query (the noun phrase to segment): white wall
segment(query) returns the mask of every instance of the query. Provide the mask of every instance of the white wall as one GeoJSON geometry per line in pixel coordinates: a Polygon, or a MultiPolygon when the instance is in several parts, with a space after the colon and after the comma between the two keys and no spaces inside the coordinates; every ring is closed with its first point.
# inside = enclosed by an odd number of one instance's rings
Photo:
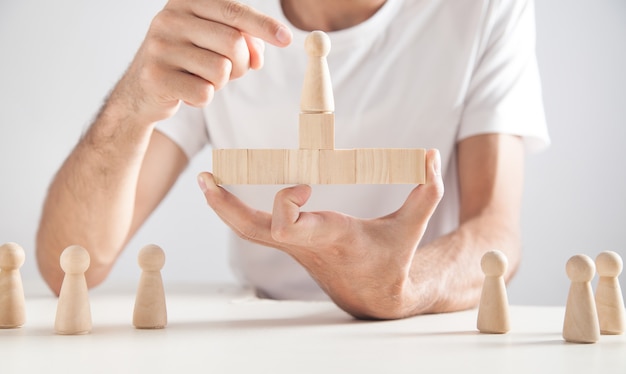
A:
{"type": "MultiPolygon", "coordinates": [[[[565,261],[575,253],[585,253],[593,257],[603,250],[617,251],[626,261],[626,182],[624,146],[626,142],[626,13],[626,2],[619,0],[536,0],[538,44],[537,49],[544,90],[544,99],[553,145],[547,152],[528,158],[525,202],[523,216],[525,255],[519,274],[509,287],[512,301],[523,303],[565,304],[569,282],[564,272],[565,261]]],[[[622,288],[625,284],[626,273],[621,279],[622,288]]]]}
{"type": "MultiPolygon", "coordinates": [[[[544,84],[546,111],[554,144],[549,151],[528,158],[524,219],[525,260],[510,288],[510,302],[530,304],[564,304],[569,283],[563,270],[566,260],[575,253],[586,253],[592,256],[603,250],[614,250],[626,257],[626,177],[623,171],[626,107],[626,3],[621,0],[537,0],[538,56],[544,84]]],[[[166,2],[150,0],[91,2],[72,0],[22,0],[0,3],[0,243],[14,241],[24,245],[28,257],[21,274],[28,280],[39,279],[34,258],[34,237],[45,192],[51,178],[101,104],[106,94],[123,72],[141,41],[152,17],[166,2]]],[[[136,253],[142,245],[153,242],[164,246],[168,256],[164,276],[167,281],[232,281],[227,264],[225,228],[205,204],[194,178],[200,170],[210,170],[210,154],[204,151],[192,164],[163,204],[134,239],[116,266],[107,283],[133,281],[137,278],[136,253]]]]}

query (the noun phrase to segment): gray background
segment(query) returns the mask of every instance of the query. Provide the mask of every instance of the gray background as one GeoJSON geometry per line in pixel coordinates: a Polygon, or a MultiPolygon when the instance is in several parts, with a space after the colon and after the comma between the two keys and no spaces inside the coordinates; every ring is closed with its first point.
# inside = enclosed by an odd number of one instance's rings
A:
{"type": "MultiPolygon", "coordinates": [[[[543,81],[546,110],[553,144],[548,151],[528,157],[523,221],[525,256],[520,271],[509,287],[510,302],[519,304],[564,305],[569,283],[563,265],[572,254],[585,253],[593,257],[602,250],[613,250],[626,257],[626,179],[623,166],[626,137],[626,2],[619,0],[537,0],[538,58],[543,81]]],[[[21,272],[26,282],[39,282],[34,256],[34,237],[48,183],[100,106],[105,96],[124,71],[142,40],[151,19],[165,2],[152,0],[122,1],[36,0],[4,1],[0,2],[0,242],[16,241],[26,248],[28,258],[21,272]]],[[[143,244],[156,243],[166,248],[168,258],[163,274],[166,282],[226,282],[234,280],[228,268],[226,229],[206,205],[195,181],[197,172],[211,169],[208,149],[196,158],[165,201],[129,245],[106,284],[133,282],[138,278],[136,253],[143,244]]]]}

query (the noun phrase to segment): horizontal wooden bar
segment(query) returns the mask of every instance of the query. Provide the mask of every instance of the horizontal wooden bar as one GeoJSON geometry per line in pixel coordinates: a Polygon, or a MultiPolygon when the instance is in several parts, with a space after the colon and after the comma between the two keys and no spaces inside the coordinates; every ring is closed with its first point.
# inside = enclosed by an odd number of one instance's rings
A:
{"type": "Polygon", "coordinates": [[[213,173],[218,184],[230,185],[241,184],[419,184],[425,183],[425,149],[404,149],[387,148],[381,149],[298,150],[282,149],[213,149],[213,173]]]}

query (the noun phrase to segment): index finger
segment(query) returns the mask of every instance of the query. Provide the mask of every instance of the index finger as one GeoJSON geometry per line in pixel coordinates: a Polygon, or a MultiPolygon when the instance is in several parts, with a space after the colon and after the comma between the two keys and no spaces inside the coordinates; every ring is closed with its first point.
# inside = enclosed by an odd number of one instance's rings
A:
{"type": "Polygon", "coordinates": [[[234,0],[218,0],[216,1],[195,1],[191,3],[192,12],[200,17],[227,25],[261,39],[276,46],[283,47],[288,45],[292,39],[292,34],[287,26],[247,5],[234,0]]]}

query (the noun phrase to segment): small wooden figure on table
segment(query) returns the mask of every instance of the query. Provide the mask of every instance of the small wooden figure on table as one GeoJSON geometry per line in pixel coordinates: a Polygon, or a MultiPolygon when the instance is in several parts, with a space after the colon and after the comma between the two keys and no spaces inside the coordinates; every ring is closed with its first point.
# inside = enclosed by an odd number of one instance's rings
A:
{"type": "Polygon", "coordinates": [[[85,274],[90,264],[90,256],[86,249],[77,245],[73,245],[66,248],[62,253],[60,259],[60,264],[62,269],[65,273],[58,300],[56,317],[55,322],[55,329],[56,333],[64,335],[74,335],[90,333],[92,326],[91,311],[85,274]]]}
{"type": "Polygon", "coordinates": [[[164,265],[165,261],[165,255],[163,251],[159,246],[153,245],[147,245],[141,249],[138,255],[138,264],[142,270],[136,296],[133,317],[133,325],[139,329],[160,329],[165,327],[167,323],[167,316],[166,303],[162,277],[160,272],[164,265]]]}
{"type": "Polygon", "coordinates": [[[598,341],[600,335],[600,331],[596,307],[590,282],[593,278],[595,274],[595,266],[593,261],[586,255],[575,255],[569,259],[566,265],[566,272],[571,282],[570,288],[567,300],[563,329],[563,337],[566,341],[576,343],[594,343],[598,341]]]}
{"type": "Polygon", "coordinates": [[[25,260],[25,254],[23,248],[15,243],[5,243],[0,248],[0,328],[14,328],[21,327],[25,322],[25,301],[20,269],[25,260]]]}
{"type": "Polygon", "coordinates": [[[481,267],[485,275],[479,307],[477,325],[478,330],[483,333],[500,334],[507,333],[510,329],[510,324],[508,300],[505,282],[503,277],[507,269],[508,261],[505,255],[500,251],[494,250],[484,254],[481,261],[481,267]]]}
{"type": "Polygon", "coordinates": [[[601,334],[606,335],[614,335],[623,333],[626,325],[626,313],[621,289],[618,278],[623,268],[623,263],[621,257],[616,252],[606,251],[601,253],[597,256],[595,261],[599,279],[596,289],[595,298],[599,321],[601,334]]]}

